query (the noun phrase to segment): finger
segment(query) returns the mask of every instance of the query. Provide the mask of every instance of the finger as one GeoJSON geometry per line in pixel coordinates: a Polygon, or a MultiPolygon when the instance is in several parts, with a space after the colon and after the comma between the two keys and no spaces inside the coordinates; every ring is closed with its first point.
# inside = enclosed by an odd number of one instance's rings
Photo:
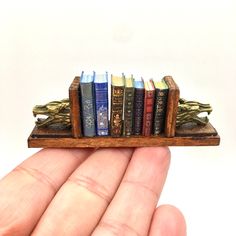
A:
{"type": "Polygon", "coordinates": [[[91,235],[91,233],[99,221],[115,193],[127,167],[133,151],[132,149],[111,149],[100,149],[91,155],[71,176],[68,181],[64,184],[55,197],[42,217],[33,234],[34,235],[58,235],[56,236],[63,235],[91,235]]]}
{"type": "Polygon", "coordinates": [[[176,207],[168,205],[162,205],[157,208],[153,216],[151,227],[150,226],[150,231],[149,236],[164,236],[168,235],[175,236],[186,236],[186,225],[184,217],[182,214],[176,207]]]}
{"type": "Polygon", "coordinates": [[[166,178],[168,168],[170,159],[170,151],[166,148],[160,147],[158,148],[140,148],[135,151],[133,155],[124,177],[120,185],[118,190],[96,229],[95,230],[92,235],[94,236],[115,235],[147,235],[152,217],[154,211],[164,183],[166,178]]]}
{"type": "Polygon", "coordinates": [[[63,183],[73,171],[92,151],[88,149],[47,149],[42,150],[26,160],[0,181],[0,235],[5,235],[18,236],[29,235],[35,226],[38,220],[43,213],[55,194],[63,183]]]}

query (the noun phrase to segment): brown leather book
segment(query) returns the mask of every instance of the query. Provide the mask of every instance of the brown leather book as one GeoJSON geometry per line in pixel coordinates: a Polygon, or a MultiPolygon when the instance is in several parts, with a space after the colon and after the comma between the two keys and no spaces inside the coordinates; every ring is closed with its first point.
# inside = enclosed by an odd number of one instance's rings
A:
{"type": "Polygon", "coordinates": [[[178,108],[178,104],[180,95],[180,91],[178,86],[175,82],[173,78],[170,76],[166,76],[163,78],[166,83],[168,86],[169,90],[168,94],[167,107],[166,113],[165,128],[165,136],[168,137],[173,137],[175,136],[176,124],[176,120],[178,108]]]}
{"type": "Polygon", "coordinates": [[[143,124],[142,135],[146,136],[150,136],[152,134],[153,122],[154,101],[155,95],[155,90],[154,85],[152,80],[150,80],[144,82],[145,95],[144,96],[144,105],[143,120],[143,124]]]}
{"type": "Polygon", "coordinates": [[[124,78],[122,75],[121,77],[112,75],[111,80],[111,106],[110,125],[110,132],[111,136],[120,136],[122,135],[123,127],[122,123],[123,113],[123,109],[124,89],[124,78]]]}

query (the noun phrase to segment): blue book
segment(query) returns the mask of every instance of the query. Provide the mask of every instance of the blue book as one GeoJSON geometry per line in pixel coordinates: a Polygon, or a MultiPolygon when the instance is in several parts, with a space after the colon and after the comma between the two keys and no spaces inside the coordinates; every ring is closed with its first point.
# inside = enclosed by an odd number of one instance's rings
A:
{"type": "Polygon", "coordinates": [[[134,135],[141,135],[142,133],[143,120],[144,102],[144,84],[142,80],[140,78],[139,80],[135,80],[134,85],[135,89],[134,98],[134,124],[133,126],[134,130],[134,135]]]}
{"type": "Polygon", "coordinates": [[[94,85],[94,81],[95,73],[91,74],[93,75],[83,73],[82,71],[80,82],[80,86],[81,106],[81,110],[83,133],[84,136],[92,137],[96,135],[95,122],[95,112],[94,85]]]}
{"type": "Polygon", "coordinates": [[[94,84],[95,102],[96,112],[96,134],[99,136],[105,136],[109,134],[108,114],[108,73],[104,74],[101,74],[95,75],[94,84]]]}

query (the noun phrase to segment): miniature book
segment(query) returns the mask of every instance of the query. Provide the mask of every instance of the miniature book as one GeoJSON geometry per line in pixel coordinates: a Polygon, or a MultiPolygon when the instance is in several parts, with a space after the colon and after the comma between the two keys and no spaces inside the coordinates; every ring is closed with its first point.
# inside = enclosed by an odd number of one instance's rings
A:
{"type": "Polygon", "coordinates": [[[124,84],[125,86],[124,80],[124,76],[116,76],[112,75],[111,80],[111,122],[110,123],[111,129],[110,128],[111,136],[121,136],[122,134],[122,130],[123,124],[122,120],[123,114],[123,110],[124,90],[124,84]]]}
{"type": "Polygon", "coordinates": [[[142,135],[145,136],[149,136],[152,134],[153,120],[154,101],[155,95],[155,90],[152,79],[144,82],[145,93],[144,98],[144,103],[143,120],[143,124],[142,135]]]}
{"type": "Polygon", "coordinates": [[[83,128],[83,135],[85,136],[92,137],[96,135],[95,124],[95,108],[94,89],[94,81],[95,73],[92,75],[82,73],[81,78],[80,84],[81,104],[81,113],[83,128]]]}
{"type": "Polygon", "coordinates": [[[96,134],[99,136],[105,136],[109,134],[109,129],[108,110],[108,73],[104,73],[106,74],[95,74],[94,85],[95,100],[96,114],[96,134]]]}
{"type": "Polygon", "coordinates": [[[132,75],[129,77],[125,77],[125,85],[124,104],[124,116],[123,135],[126,136],[131,136],[133,133],[133,119],[134,99],[134,79],[132,75]]]}
{"type": "Polygon", "coordinates": [[[143,114],[144,106],[144,84],[142,80],[140,79],[135,79],[134,86],[135,86],[134,103],[134,135],[141,135],[142,133],[143,114]]]}
{"type": "Polygon", "coordinates": [[[155,103],[154,112],[154,120],[153,125],[154,125],[153,129],[154,135],[158,135],[159,134],[163,131],[165,122],[166,112],[167,103],[168,93],[168,87],[165,81],[163,80],[161,81],[154,81],[155,93],[155,100],[154,105],[155,103]]]}

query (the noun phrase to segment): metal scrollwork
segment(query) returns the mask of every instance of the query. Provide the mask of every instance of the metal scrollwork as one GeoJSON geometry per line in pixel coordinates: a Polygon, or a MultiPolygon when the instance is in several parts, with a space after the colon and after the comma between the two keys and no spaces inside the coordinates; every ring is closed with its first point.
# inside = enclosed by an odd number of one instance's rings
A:
{"type": "Polygon", "coordinates": [[[60,101],[53,101],[48,103],[44,105],[36,105],[33,109],[33,114],[36,118],[37,115],[46,116],[46,118],[37,118],[36,125],[38,127],[44,127],[53,126],[57,127],[60,126],[65,127],[69,127],[71,126],[70,115],[70,104],[69,99],[64,99],[60,101]]]}
{"type": "Polygon", "coordinates": [[[206,125],[209,121],[208,116],[202,117],[197,116],[201,113],[205,112],[209,115],[212,111],[212,106],[211,108],[210,104],[205,104],[194,101],[188,101],[184,99],[181,98],[179,101],[177,117],[176,124],[177,128],[178,127],[184,124],[189,123],[195,123],[198,125],[206,125]]]}

